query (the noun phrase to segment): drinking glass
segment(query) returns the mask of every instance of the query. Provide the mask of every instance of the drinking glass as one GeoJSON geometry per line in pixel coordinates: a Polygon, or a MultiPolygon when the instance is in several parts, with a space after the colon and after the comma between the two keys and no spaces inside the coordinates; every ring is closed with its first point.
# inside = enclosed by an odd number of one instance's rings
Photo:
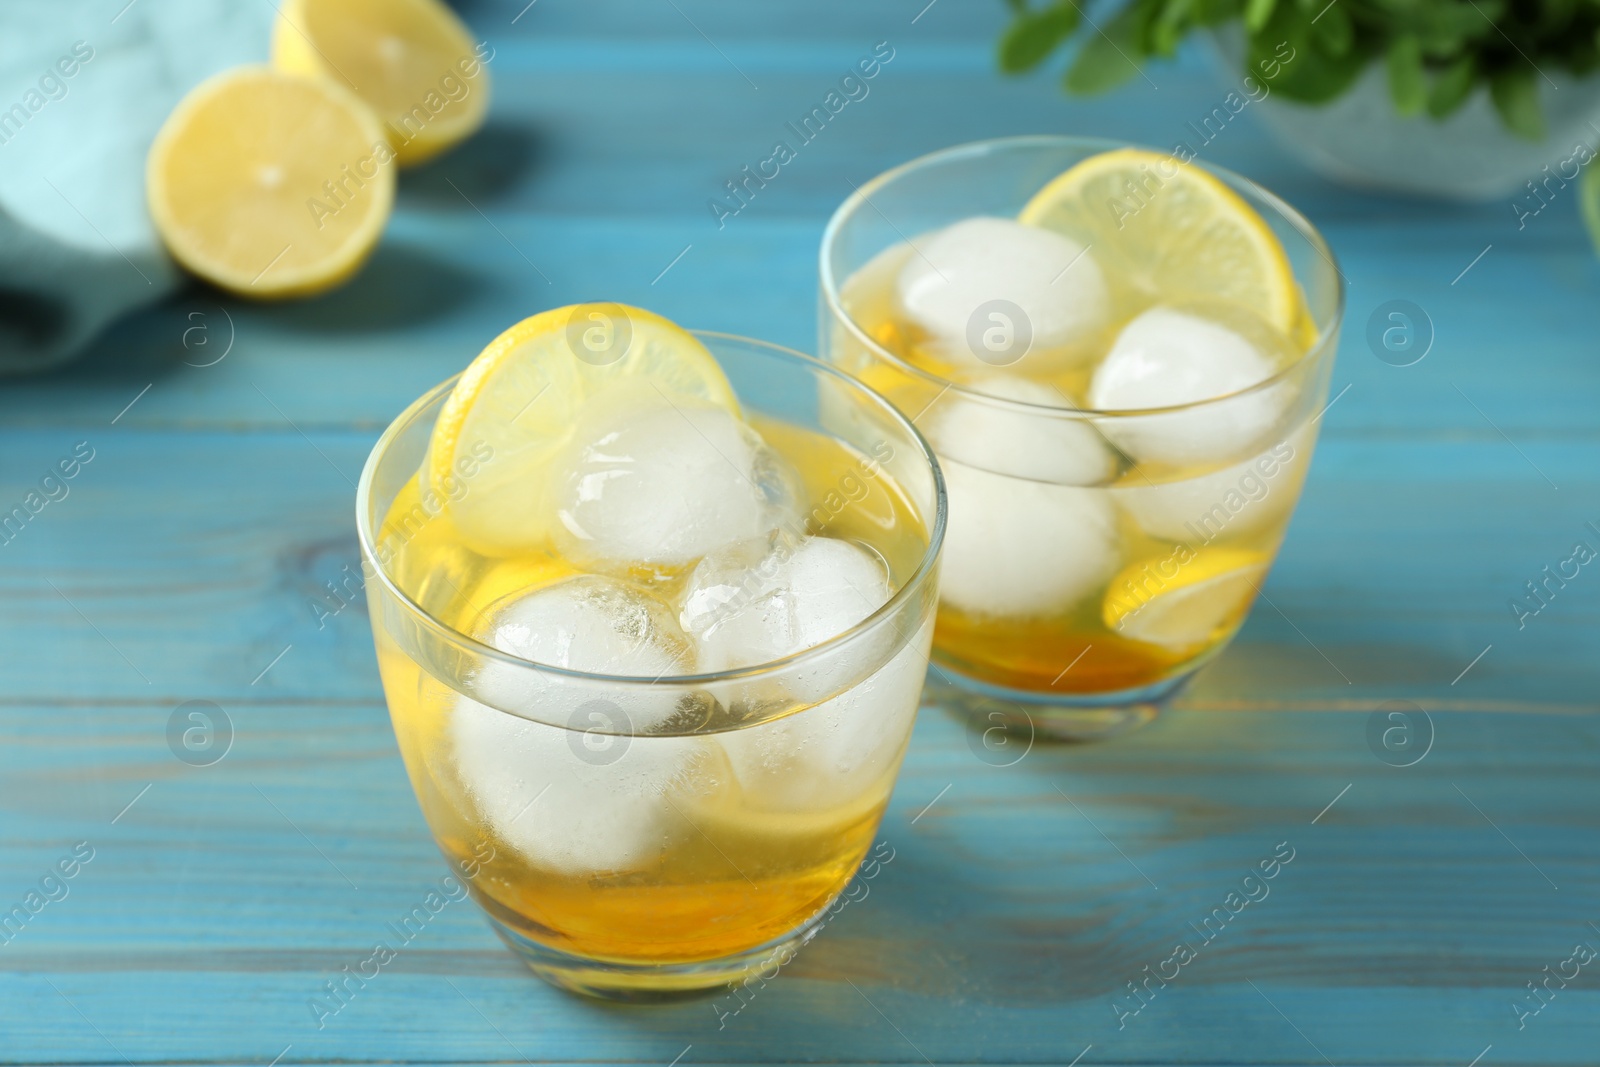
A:
{"type": "MultiPolygon", "coordinates": [[[[821,242],[819,344],[823,357],[868,382],[924,429],[941,461],[951,500],[929,694],[1001,743],[1016,734],[1084,741],[1147,723],[1233,637],[1257,595],[1291,518],[1309,464],[1336,350],[1344,296],[1343,279],[1322,236],[1299,212],[1241,176],[1195,161],[1258,214],[1285,250],[1300,296],[1298,355],[1267,380],[1241,391],[1178,407],[1111,411],[1072,405],[1065,392],[1042,403],[987,392],[907,359],[907,331],[894,312],[897,272],[921,254],[918,245],[933,232],[978,215],[1011,219],[1051,180],[1094,154],[1133,146],[1079,137],[1030,135],[943,149],[867,181],[835,211],[821,242]],[[1142,454],[1141,442],[1181,439],[1198,445],[1182,464],[1142,454]],[[1114,459],[1100,469],[1082,469],[1069,446],[1093,435],[1114,459]]],[[[988,344],[990,323],[1015,325],[994,315],[968,326],[967,345],[988,344]]],[[[979,360],[1002,364],[975,346],[979,360]]]]}
{"type": "Polygon", "coordinates": [[[929,448],[909,421],[864,385],[811,357],[752,340],[701,332],[740,396],[745,416],[798,472],[809,503],[805,532],[855,539],[885,560],[894,593],[880,609],[843,634],[782,660],[718,673],[654,678],[599,675],[541,665],[509,655],[462,631],[463,605],[482,601],[490,578],[504,588],[506,569],[536,585],[540,559],[491,560],[475,555],[452,531],[449,504],[474,490],[470,465],[457,482],[422,489],[417,480],[436,418],[456,379],[432,388],[386,429],[367,461],[358,490],[357,517],[380,673],[400,750],[418,801],[438,845],[502,939],[542,978],[567,989],[609,998],[646,999],[710,988],[785,962],[812,934],[871,846],[909,737],[926,672],[945,512],[943,488],[929,448]]]}

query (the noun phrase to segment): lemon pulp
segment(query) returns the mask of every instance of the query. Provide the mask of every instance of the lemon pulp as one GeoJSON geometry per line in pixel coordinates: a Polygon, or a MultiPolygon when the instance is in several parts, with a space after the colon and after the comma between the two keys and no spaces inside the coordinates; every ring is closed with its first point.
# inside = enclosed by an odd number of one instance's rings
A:
{"type": "Polygon", "coordinates": [[[336,286],[355,272],[377,244],[392,207],[395,185],[391,151],[371,111],[349,92],[333,82],[288,76],[263,66],[249,66],[219,74],[193,89],[170,115],[153,142],[147,165],[147,197],[155,226],[176,260],[203,278],[242,295],[263,298],[310,294],[336,286]]]}

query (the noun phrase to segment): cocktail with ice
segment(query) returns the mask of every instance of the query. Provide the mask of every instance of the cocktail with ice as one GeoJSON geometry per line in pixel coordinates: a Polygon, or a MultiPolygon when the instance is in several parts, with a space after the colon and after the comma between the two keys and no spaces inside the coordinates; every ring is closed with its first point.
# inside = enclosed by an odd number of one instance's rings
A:
{"type": "Polygon", "coordinates": [[[362,477],[358,514],[380,671],[407,772],[436,839],[500,934],[542,976],[569,989],[630,998],[711,987],[784,960],[802,942],[871,846],[915,716],[931,639],[944,500],[930,453],[905,418],[861,384],[812,359],[751,340],[685,332],[646,311],[617,305],[581,305],[537,315],[503,334],[460,376],[420,399],[382,437],[362,477]]]}
{"type": "Polygon", "coordinates": [[[1183,157],[1072,138],[1032,137],[980,143],[936,153],[868,182],[835,213],[821,248],[821,344],[825,357],[867,381],[907,413],[932,442],[947,480],[950,512],[931,680],[945,701],[988,726],[1083,740],[1142,723],[1232,637],[1244,619],[1274,559],[1305,478],[1328,385],[1342,307],[1342,280],[1322,237],[1292,208],[1245,180],[1183,157]]]}

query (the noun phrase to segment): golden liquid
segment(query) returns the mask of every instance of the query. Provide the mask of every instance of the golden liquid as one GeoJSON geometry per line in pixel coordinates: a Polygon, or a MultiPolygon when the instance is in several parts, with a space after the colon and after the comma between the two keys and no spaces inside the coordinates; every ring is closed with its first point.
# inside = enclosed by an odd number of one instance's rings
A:
{"type": "MultiPolygon", "coordinates": [[[[1229,551],[1260,558],[1263,568],[1257,586],[1282,541],[1309,462],[1315,433],[1304,423],[1284,434],[1294,457],[1265,482],[1275,516],[1265,523],[1248,511],[1266,506],[1251,498],[1228,521],[1181,538],[1155,536],[1132,520],[1125,502],[1131,491],[1216,475],[1216,466],[1192,470],[1126,461],[1105,489],[1116,506],[1119,564],[1112,577],[1055,610],[1021,616],[963,611],[941,600],[934,639],[934,659],[965,675],[993,685],[1043,693],[1090,695],[1152,686],[1187,671],[1232,638],[1256,599],[1253,587],[1224,589],[1213,609],[1215,625],[1182,645],[1133,639],[1107,622],[1104,606],[1109,597],[1147,599],[1149,591],[1173,587],[1157,579],[1140,592],[1129,590],[1126,576],[1169,561],[1182,544],[1205,559],[1229,551]]],[[[853,321],[879,346],[941,379],[971,383],[972,371],[951,366],[923,350],[914,331],[897,318],[894,306],[896,276],[915,250],[903,245],[890,248],[858,270],[841,288],[841,302],[853,321]]],[[[836,325],[828,358],[881,392],[926,430],[921,414],[944,399],[942,389],[884,360],[836,325]]],[[[1302,340],[1287,339],[1244,309],[1212,309],[1225,315],[1225,322],[1286,365],[1304,351],[1302,340]]],[[[1104,353],[1125,323],[1157,302],[1110,277],[1113,304],[1110,324],[1080,344],[1104,353]]],[[[1095,365],[1091,360],[1066,371],[1032,379],[1054,387],[1067,403],[1086,396],[1095,365]]],[[[1216,499],[1209,494],[1195,510],[1195,519],[1216,499]]]]}
{"type": "MultiPolygon", "coordinates": [[[[800,809],[740,783],[714,739],[708,737],[687,781],[675,782],[654,811],[664,828],[655,854],[628,869],[574,873],[518,851],[475,806],[452,751],[450,720],[460,700],[457,690],[421,666],[398,627],[390,627],[374,593],[374,628],[385,692],[399,744],[418,800],[439,843],[479,903],[505,926],[534,941],[584,958],[639,964],[707,960],[742,952],[788,934],[820,912],[849,881],[869,846],[892,788],[906,738],[893,738],[894,751],[864,782],[818,792],[828,799],[800,809]]],[[[755,419],[753,425],[800,476],[806,509],[805,532],[854,541],[875,550],[888,566],[891,589],[905,584],[927,551],[929,533],[914,506],[878,463],[834,439],[791,425],[755,419]]],[[[400,523],[420,502],[416,477],[395,499],[378,539],[393,550],[387,569],[401,588],[439,620],[461,632],[483,634],[486,608],[510,593],[528,592],[578,572],[552,551],[496,560],[466,549],[446,507],[424,523],[400,523]]],[[[639,573],[633,577],[671,604],[687,573],[639,573]]],[[[544,814],[536,803],[519,819],[538,820],[544,814]]],[[[708,730],[733,726],[732,722],[710,721],[708,730]]],[[[632,738],[632,744],[661,743],[651,738],[632,738]]]]}
{"type": "MultiPolygon", "coordinates": [[[[1130,639],[1105,624],[1101,606],[1110,586],[1108,581],[1054,614],[1022,618],[993,615],[975,616],[943,603],[939,606],[934,642],[939,661],[963,673],[996,685],[1032,691],[1084,694],[1119,691],[1154,684],[1172,675],[1232,635],[1248,613],[1253,597],[1238,601],[1201,645],[1181,649],[1130,639]]],[[[1157,562],[1169,558],[1175,543],[1150,537],[1124,516],[1119,521],[1118,537],[1124,560],[1157,562]]],[[[1268,538],[1235,539],[1231,542],[1275,553],[1282,528],[1268,538]]]]}

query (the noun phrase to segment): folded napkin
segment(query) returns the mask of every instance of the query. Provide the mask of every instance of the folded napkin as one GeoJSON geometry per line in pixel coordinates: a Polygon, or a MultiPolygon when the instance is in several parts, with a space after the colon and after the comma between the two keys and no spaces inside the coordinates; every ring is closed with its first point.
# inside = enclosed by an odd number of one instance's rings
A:
{"type": "Polygon", "coordinates": [[[266,60],[274,5],[227,0],[51,0],[45,3],[8,3],[0,8],[0,373],[26,372],[63,362],[82,350],[112,319],[159,299],[182,283],[182,274],[165,253],[148,217],[144,186],[145,158],[155,133],[178,100],[204,77],[238,64],[266,60]]]}

